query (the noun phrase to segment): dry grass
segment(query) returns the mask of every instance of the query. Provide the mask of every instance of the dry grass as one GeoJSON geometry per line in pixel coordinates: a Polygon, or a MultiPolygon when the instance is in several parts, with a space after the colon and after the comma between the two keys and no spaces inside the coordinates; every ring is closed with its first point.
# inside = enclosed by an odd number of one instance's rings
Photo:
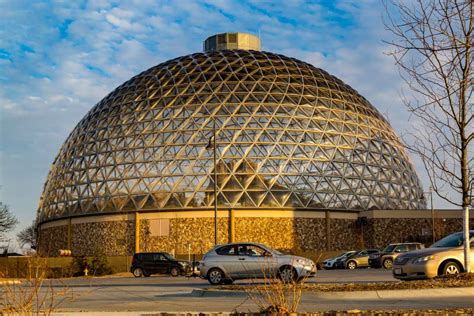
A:
{"type": "MultiPolygon", "coordinates": [[[[262,268],[263,279],[250,279],[251,286],[244,287],[244,291],[246,292],[249,299],[254,302],[257,306],[260,312],[268,314],[269,313],[286,314],[293,313],[297,313],[305,286],[306,277],[291,281],[284,281],[280,278],[279,271],[275,270],[274,263],[267,262],[262,268]]],[[[228,288],[239,287],[235,285],[227,286],[223,286],[220,288],[228,288]]]]}
{"type": "Polygon", "coordinates": [[[21,284],[13,284],[7,283],[3,285],[0,294],[0,315],[49,315],[61,304],[68,299],[72,297],[72,291],[66,288],[60,291],[56,291],[52,285],[51,280],[47,281],[46,279],[47,265],[44,259],[37,257],[32,257],[28,259],[27,268],[27,277],[21,280],[21,284]]]}
{"type": "Polygon", "coordinates": [[[304,281],[287,283],[276,277],[265,277],[262,284],[261,284],[252,288],[254,289],[247,288],[246,292],[250,300],[252,300],[257,306],[260,311],[264,313],[281,313],[285,314],[290,313],[296,313],[301,300],[304,285],[304,281]]]}

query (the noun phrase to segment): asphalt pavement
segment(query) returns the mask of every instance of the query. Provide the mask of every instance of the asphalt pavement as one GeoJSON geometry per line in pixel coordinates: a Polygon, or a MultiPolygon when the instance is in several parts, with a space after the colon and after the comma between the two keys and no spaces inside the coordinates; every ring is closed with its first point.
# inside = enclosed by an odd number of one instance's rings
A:
{"type": "MultiPolygon", "coordinates": [[[[136,278],[131,277],[76,278],[46,281],[44,289],[52,288],[55,294],[55,302],[59,303],[55,310],[58,315],[74,315],[80,312],[85,312],[89,315],[105,315],[112,312],[114,316],[127,315],[137,315],[153,312],[208,312],[257,311],[263,300],[258,297],[251,298],[244,292],[218,290],[204,280],[197,278],[154,276],[147,278],[136,278]]],[[[474,288],[452,288],[447,289],[407,290],[315,293],[307,291],[303,294],[299,310],[301,312],[356,309],[365,310],[424,309],[463,308],[474,308],[474,288]]],[[[308,283],[397,282],[391,275],[391,271],[368,269],[361,269],[356,271],[342,270],[319,271],[316,277],[308,280],[308,283]]],[[[235,283],[239,284],[249,284],[244,280],[235,283]]]]}

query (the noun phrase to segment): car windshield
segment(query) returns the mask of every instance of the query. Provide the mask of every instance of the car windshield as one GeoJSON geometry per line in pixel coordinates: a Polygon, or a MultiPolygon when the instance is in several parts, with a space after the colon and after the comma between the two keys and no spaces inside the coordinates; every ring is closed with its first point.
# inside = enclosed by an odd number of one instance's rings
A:
{"type": "Polygon", "coordinates": [[[450,235],[440,240],[433,244],[430,248],[438,248],[457,247],[463,245],[463,234],[461,233],[457,233],[450,235]]]}
{"type": "Polygon", "coordinates": [[[166,258],[166,259],[170,260],[174,260],[174,257],[171,255],[167,253],[163,253],[163,254],[166,258]]]}
{"type": "Polygon", "coordinates": [[[356,256],[360,253],[362,252],[360,251],[354,251],[356,252],[347,255],[347,258],[355,257],[356,256]]]}
{"type": "Polygon", "coordinates": [[[389,245],[383,249],[383,252],[393,252],[393,251],[395,247],[395,245],[389,245]]]}
{"type": "Polygon", "coordinates": [[[284,254],[274,249],[271,249],[271,252],[276,255],[282,255],[284,254]]]}
{"type": "MultiPolygon", "coordinates": [[[[463,233],[459,232],[460,233],[456,233],[449,235],[430,246],[430,248],[442,248],[447,247],[445,248],[462,246],[463,244],[463,233]]],[[[471,243],[473,242],[474,234],[474,233],[471,229],[469,236],[471,243]]]]}

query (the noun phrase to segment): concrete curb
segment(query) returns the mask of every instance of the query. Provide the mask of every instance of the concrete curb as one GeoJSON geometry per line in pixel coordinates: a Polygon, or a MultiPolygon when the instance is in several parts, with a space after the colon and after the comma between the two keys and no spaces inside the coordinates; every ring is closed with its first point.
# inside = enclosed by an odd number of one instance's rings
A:
{"type": "MultiPolygon", "coordinates": [[[[443,298],[448,296],[465,297],[474,297],[474,287],[464,287],[460,288],[447,288],[425,289],[399,290],[380,290],[358,291],[336,291],[332,292],[304,291],[306,295],[311,294],[324,299],[334,299],[349,298],[353,300],[381,299],[411,299],[415,296],[418,298],[443,298]]],[[[194,289],[191,294],[196,297],[232,297],[247,296],[247,292],[243,291],[203,289],[194,289]]]]}
{"type": "Polygon", "coordinates": [[[448,288],[426,289],[396,290],[361,291],[333,292],[313,292],[315,296],[326,299],[331,299],[335,300],[345,298],[350,298],[351,300],[384,299],[413,299],[413,297],[422,298],[443,298],[448,296],[465,297],[474,297],[474,287],[465,287],[463,288],[448,288]]]}
{"type": "Polygon", "coordinates": [[[192,296],[197,297],[242,297],[247,296],[247,292],[243,291],[222,290],[218,290],[198,289],[194,289],[191,294],[192,296]]]}

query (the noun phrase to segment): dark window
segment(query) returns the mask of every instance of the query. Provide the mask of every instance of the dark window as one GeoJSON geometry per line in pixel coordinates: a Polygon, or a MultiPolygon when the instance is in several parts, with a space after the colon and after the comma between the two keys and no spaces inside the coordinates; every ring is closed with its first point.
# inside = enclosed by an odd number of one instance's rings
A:
{"type": "Polygon", "coordinates": [[[223,43],[227,43],[226,38],[226,34],[219,34],[217,37],[217,43],[219,44],[223,43]]]}
{"type": "Polygon", "coordinates": [[[393,252],[393,251],[395,247],[395,245],[388,245],[383,251],[383,252],[387,252],[388,253],[393,252]]]}
{"type": "Polygon", "coordinates": [[[142,261],[146,261],[149,262],[153,261],[153,254],[142,254],[142,261]]]}
{"type": "Polygon", "coordinates": [[[416,244],[412,244],[408,245],[408,247],[409,251],[416,250],[420,248],[420,245],[416,244]]]}
{"type": "Polygon", "coordinates": [[[236,250],[234,245],[227,245],[229,246],[224,246],[216,250],[216,253],[220,255],[234,255],[236,254],[236,250]]]}
{"type": "Polygon", "coordinates": [[[237,43],[237,34],[230,34],[228,35],[229,43],[237,43]]]}
{"type": "Polygon", "coordinates": [[[211,49],[216,49],[216,37],[214,36],[212,37],[211,37],[208,43],[208,47],[209,51],[211,49]]]}
{"type": "MultiPolygon", "coordinates": [[[[268,252],[258,246],[252,245],[247,245],[246,248],[246,254],[247,256],[256,257],[264,257],[266,252],[268,252]]],[[[240,252],[239,253],[240,255],[240,252]]]]}
{"type": "Polygon", "coordinates": [[[396,247],[395,252],[401,253],[409,251],[408,250],[408,246],[406,245],[400,245],[396,247]]]}
{"type": "Polygon", "coordinates": [[[165,261],[166,259],[166,258],[163,254],[159,253],[160,254],[154,254],[153,256],[153,260],[156,261],[165,261]]]}

